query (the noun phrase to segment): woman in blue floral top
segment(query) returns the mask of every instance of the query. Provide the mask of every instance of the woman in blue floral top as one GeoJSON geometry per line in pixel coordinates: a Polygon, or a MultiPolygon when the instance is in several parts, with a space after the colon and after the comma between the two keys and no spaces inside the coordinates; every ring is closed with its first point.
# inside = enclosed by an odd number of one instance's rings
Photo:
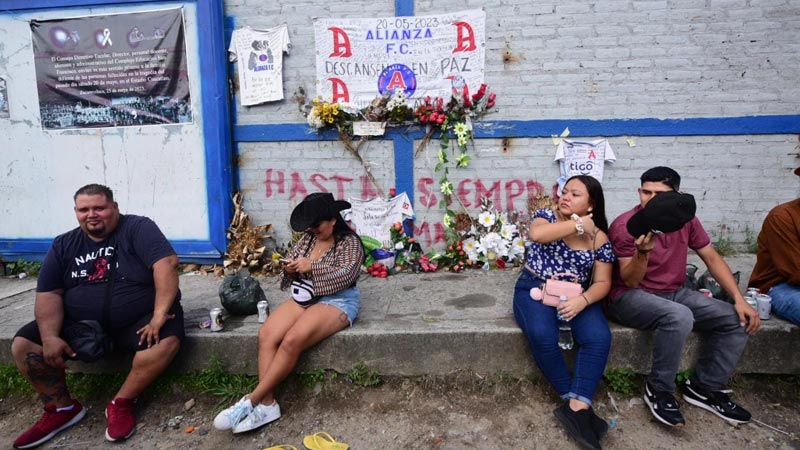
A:
{"type": "Polygon", "coordinates": [[[529,230],[529,238],[532,242],[526,256],[526,264],[515,286],[514,303],[514,317],[527,338],[536,364],[561,397],[567,401],[553,412],[570,435],[586,447],[600,449],[599,441],[608,429],[606,422],[595,414],[591,406],[596,387],[603,374],[610,348],[611,334],[600,302],[608,294],[611,284],[612,265],[615,259],[607,234],[608,230],[602,187],[593,177],[580,175],[570,178],[565,185],[555,210],[543,209],[535,211],[529,230]],[[555,274],[565,272],[576,275],[585,290],[582,294],[569,298],[555,309],[532,297],[532,288],[542,288],[545,281],[555,274]],[[559,334],[557,312],[571,325],[573,336],[579,347],[573,373],[569,371],[558,344],[559,334]]]}

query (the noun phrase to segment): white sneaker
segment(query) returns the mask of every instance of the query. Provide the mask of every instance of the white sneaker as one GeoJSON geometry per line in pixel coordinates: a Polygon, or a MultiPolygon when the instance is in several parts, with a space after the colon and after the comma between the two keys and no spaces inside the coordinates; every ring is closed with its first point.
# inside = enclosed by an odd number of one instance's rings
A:
{"type": "Polygon", "coordinates": [[[221,430],[229,430],[244,420],[254,409],[249,399],[246,395],[236,403],[230,407],[220,412],[215,418],[213,424],[216,429],[221,430]]]}
{"type": "Polygon", "coordinates": [[[274,402],[270,405],[258,404],[250,413],[246,418],[234,426],[233,433],[240,433],[256,429],[280,418],[281,416],[280,408],[277,402],[274,402]]]}

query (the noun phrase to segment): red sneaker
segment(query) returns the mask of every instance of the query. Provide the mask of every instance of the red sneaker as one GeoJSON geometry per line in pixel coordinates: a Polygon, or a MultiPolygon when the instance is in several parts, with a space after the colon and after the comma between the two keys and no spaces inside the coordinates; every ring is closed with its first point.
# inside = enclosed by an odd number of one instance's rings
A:
{"type": "Polygon", "coordinates": [[[27,449],[35,447],[46,442],[54,437],[55,435],[79,422],[86,415],[86,411],[77,400],[73,400],[73,406],[71,410],[67,411],[57,411],[56,405],[46,405],[44,408],[45,412],[35,424],[16,439],[13,444],[14,448],[21,449],[27,449]]]}
{"type": "Polygon", "coordinates": [[[118,397],[107,404],[106,412],[107,422],[107,428],[105,434],[106,439],[113,442],[119,440],[126,439],[132,435],[135,431],[136,420],[134,414],[134,400],[118,397]]]}

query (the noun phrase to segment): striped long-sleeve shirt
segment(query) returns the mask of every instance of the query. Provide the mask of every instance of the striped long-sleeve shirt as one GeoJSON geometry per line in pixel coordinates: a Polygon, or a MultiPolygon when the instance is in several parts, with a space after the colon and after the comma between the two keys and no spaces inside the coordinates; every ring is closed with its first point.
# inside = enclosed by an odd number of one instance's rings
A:
{"type": "MultiPolygon", "coordinates": [[[[361,272],[361,267],[364,257],[364,250],[360,239],[355,235],[349,234],[337,240],[336,245],[331,247],[323,256],[316,260],[311,261],[311,274],[301,274],[305,278],[311,278],[314,283],[314,296],[322,296],[332,294],[350,287],[355,283],[361,272]]],[[[316,236],[307,232],[296,244],[290,255],[291,260],[303,257],[309,257],[316,241],[316,236]]],[[[282,272],[281,289],[286,290],[290,286],[296,275],[282,272]]]]}

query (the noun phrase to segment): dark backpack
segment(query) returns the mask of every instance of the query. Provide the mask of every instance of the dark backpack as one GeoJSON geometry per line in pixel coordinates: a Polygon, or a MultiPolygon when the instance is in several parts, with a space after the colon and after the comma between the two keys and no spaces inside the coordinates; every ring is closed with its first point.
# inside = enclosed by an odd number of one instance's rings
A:
{"type": "MultiPolygon", "coordinates": [[[[734,302],[732,297],[726,292],[724,290],[707,269],[700,277],[697,282],[697,289],[705,289],[709,290],[714,298],[726,301],[730,303],[734,302]]],[[[732,274],[738,287],[739,280],[742,273],[738,271],[732,274]]]]}

